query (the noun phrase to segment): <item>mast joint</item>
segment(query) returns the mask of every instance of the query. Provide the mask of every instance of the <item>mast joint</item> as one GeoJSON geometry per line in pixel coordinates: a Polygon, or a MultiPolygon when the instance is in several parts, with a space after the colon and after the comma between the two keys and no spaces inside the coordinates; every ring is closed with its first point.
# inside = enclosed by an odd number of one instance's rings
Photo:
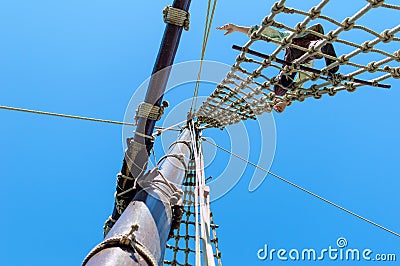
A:
{"type": "Polygon", "coordinates": [[[171,24],[182,27],[187,31],[189,30],[190,20],[190,13],[184,10],[170,6],[168,6],[163,9],[164,21],[166,23],[171,24]]]}

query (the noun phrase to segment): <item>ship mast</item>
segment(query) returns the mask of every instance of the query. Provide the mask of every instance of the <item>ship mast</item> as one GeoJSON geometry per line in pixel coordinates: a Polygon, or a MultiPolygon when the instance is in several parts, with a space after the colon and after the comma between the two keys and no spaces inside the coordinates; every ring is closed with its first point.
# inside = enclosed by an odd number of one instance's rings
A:
{"type": "Polygon", "coordinates": [[[158,168],[152,170],[150,174],[144,176],[153,142],[152,134],[153,134],[156,121],[160,119],[167,104],[163,101],[163,97],[181,37],[183,28],[188,29],[189,25],[189,7],[192,0],[175,0],[173,5],[164,9],[164,19],[167,24],[144,102],[137,109],[137,126],[134,138],[127,139],[128,147],[126,151],[121,171],[118,175],[116,197],[113,213],[106,223],[105,228],[105,239],[93,249],[84,261],[83,265],[157,265],[162,263],[167,239],[170,231],[173,215],[173,208],[179,192],[178,188],[183,182],[185,174],[185,167],[188,163],[190,151],[189,141],[193,136],[194,128],[190,131],[185,129],[177,142],[172,145],[170,152],[162,159],[158,168]]]}

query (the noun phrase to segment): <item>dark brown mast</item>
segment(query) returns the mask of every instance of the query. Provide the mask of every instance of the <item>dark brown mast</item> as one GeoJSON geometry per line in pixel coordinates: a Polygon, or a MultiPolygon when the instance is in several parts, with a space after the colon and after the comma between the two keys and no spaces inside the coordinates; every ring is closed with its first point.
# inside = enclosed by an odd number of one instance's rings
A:
{"type": "MultiPolygon", "coordinates": [[[[155,124],[157,120],[150,116],[144,117],[138,116],[136,132],[134,138],[127,139],[127,148],[123,162],[122,168],[117,180],[116,199],[112,215],[107,221],[105,225],[105,236],[111,228],[140,188],[134,189],[135,180],[143,176],[144,172],[147,167],[148,160],[153,144],[153,140],[143,136],[151,136],[154,131],[155,124]]],[[[188,18],[183,27],[171,23],[167,23],[162,41],[152,74],[144,103],[150,104],[150,106],[163,107],[163,98],[169,77],[170,71],[174,61],[182,33],[184,27],[188,30],[188,18]]],[[[183,12],[188,12],[191,0],[175,0],[172,6],[173,9],[183,12]]],[[[164,9],[164,16],[167,16],[167,11],[164,9]]]]}
{"type": "Polygon", "coordinates": [[[117,180],[116,198],[113,213],[105,225],[105,240],[95,247],[85,260],[83,264],[92,266],[119,265],[158,265],[162,264],[167,240],[169,235],[177,201],[179,197],[179,190],[185,176],[186,168],[190,155],[190,148],[189,141],[191,137],[190,131],[186,129],[182,133],[179,140],[172,146],[169,154],[160,160],[161,165],[149,174],[144,175],[150,153],[153,146],[153,140],[149,137],[153,134],[156,121],[160,118],[166,105],[163,101],[163,97],[180,40],[183,28],[188,28],[188,10],[192,0],[175,0],[172,6],[164,10],[164,14],[167,24],[144,102],[144,108],[138,107],[137,126],[134,138],[127,139],[128,148],[126,150],[122,168],[117,180]],[[176,23],[172,21],[177,15],[181,17],[186,15],[186,19],[176,23]]]}

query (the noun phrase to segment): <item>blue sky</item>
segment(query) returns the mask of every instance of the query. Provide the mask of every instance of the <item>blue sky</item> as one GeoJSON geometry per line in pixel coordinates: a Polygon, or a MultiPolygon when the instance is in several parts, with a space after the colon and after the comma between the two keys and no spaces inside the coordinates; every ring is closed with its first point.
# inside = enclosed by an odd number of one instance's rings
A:
{"type": "MultiPolygon", "coordinates": [[[[35,1],[0,1],[0,71],[1,105],[12,106],[122,121],[127,106],[133,93],[150,75],[164,29],[161,12],[167,2],[101,1],[35,1]]],[[[123,153],[121,126],[56,118],[1,110],[0,167],[0,223],[3,239],[0,243],[2,265],[78,265],[93,246],[101,240],[103,223],[112,210],[116,174],[120,169],[123,153]]],[[[399,136],[399,81],[390,78],[391,90],[363,87],[352,93],[339,93],[335,96],[295,104],[280,115],[274,114],[277,135],[276,152],[271,171],[328,199],[395,231],[400,232],[399,220],[400,182],[398,178],[399,136]]],[[[400,260],[400,239],[312,197],[269,176],[257,190],[249,193],[248,186],[253,169],[248,167],[239,182],[229,193],[212,203],[215,221],[220,227],[218,232],[224,265],[273,265],[294,264],[290,262],[262,261],[257,259],[257,250],[267,244],[272,248],[310,248],[321,249],[336,245],[338,237],[346,237],[350,248],[368,248],[377,253],[395,253],[400,260]]],[[[273,1],[250,0],[245,3],[237,1],[218,1],[213,28],[228,22],[249,25],[258,24],[269,11],[273,1]]],[[[207,3],[193,1],[191,8],[191,30],[183,34],[176,62],[199,59],[207,3]]],[[[232,44],[242,45],[249,39],[244,35],[235,34],[226,37],[212,29],[205,59],[232,65],[238,53],[230,49],[232,44]]],[[[336,0],[327,5],[327,14],[341,20],[367,1],[348,1],[336,0]]],[[[206,169],[208,175],[217,175],[228,158],[219,150],[213,164],[206,169]]],[[[361,24],[377,28],[378,32],[397,24],[392,21],[364,19],[361,24]]],[[[224,137],[225,132],[211,130],[203,133],[227,148],[231,145],[224,137]]],[[[256,161],[260,139],[255,136],[252,141],[250,160],[256,161]]],[[[346,262],[346,265],[396,265],[389,262],[346,262]]],[[[191,97],[193,88],[189,86],[174,91],[187,99],[191,97]]],[[[323,261],[319,265],[344,265],[339,261],[323,261]]],[[[208,95],[213,88],[205,85],[199,95],[208,95]]],[[[257,123],[250,121],[245,123],[250,133],[257,123]]],[[[377,18],[393,14],[374,11],[377,18]]],[[[297,262],[296,265],[316,264],[311,262],[297,262]]],[[[288,18],[287,23],[295,23],[297,18],[288,18]]],[[[161,157],[162,151],[158,148],[156,156],[161,157]]],[[[173,92],[167,99],[174,102],[173,92]]],[[[394,51],[398,46],[386,46],[394,51]]],[[[338,55],[345,51],[338,48],[338,55]]],[[[288,1],[292,7],[296,1],[288,1]]]]}

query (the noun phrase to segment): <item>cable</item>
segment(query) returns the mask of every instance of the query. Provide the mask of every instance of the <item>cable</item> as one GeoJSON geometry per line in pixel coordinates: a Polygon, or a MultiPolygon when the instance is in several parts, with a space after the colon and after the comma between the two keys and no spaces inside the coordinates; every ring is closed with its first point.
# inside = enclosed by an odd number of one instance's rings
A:
{"type": "Polygon", "coordinates": [[[228,150],[212,142],[207,140],[206,138],[201,138],[205,141],[211,144],[229,154],[247,163],[248,164],[253,166],[288,184],[314,197],[327,203],[360,219],[375,226],[392,234],[400,238],[400,234],[393,231],[370,220],[341,206],[318,195],[284,178],[265,169],[252,162],[251,162],[240,156],[235,154],[228,150]]]}
{"type": "MultiPolygon", "coordinates": [[[[0,109],[14,111],[44,115],[58,117],[73,119],[89,121],[103,123],[132,126],[136,126],[136,124],[134,123],[123,122],[119,121],[94,118],[80,116],[72,115],[57,113],[42,111],[15,107],[5,106],[1,106],[0,104],[0,109]]],[[[185,122],[186,122],[186,120],[182,122],[181,122],[170,127],[165,128],[163,127],[154,127],[157,129],[161,130],[161,132],[165,131],[170,130],[180,131],[182,129],[177,129],[173,128],[175,127],[185,122]]]]}
{"type": "Polygon", "coordinates": [[[160,135],[165,131],[171,130],[176,131],[182,131],[182,127],[181,129],[180,125],[187,122],[187,120],[184,120],[180,122],[173,125],[169,127],[163,127],[165,128],[157,127],[156,126],[157,131],[152,135],[154,136],[158,136],[160,135]],[[175,127],[179,127],[179,129],[175,129],[175,127]]]}
{"type": "Polygon", "coordinates": [[[196,110],[197,100],[199,87],[200,85],[200,81],[203,63],[209,36],[214,16],[217,0],[214,0],[213,5],[211,10],[211,1],[213,0],[209,0],[208,3],[207,13],[204,31],[201,56],[200,60],[200,64],[197,79],[196,84],[195,86],[190,109],[190,114],[194,114],[196,110]]]}
{"type": "Polygon", "coordinates": [[[132,126],[136,126],[136,124],[134,123],[121,122],[119,121],[109,120],[94,118],[84,117],[80,116],[63,114],[50,112],[41,111],[28,109],[14,107],[4,106],[0,106],[0,109],[16,111],[22,112],[31,113],[42,115],[52,116],[59,117],[74,119],[81,120],[91,121],[104,123],[115,124],[132,126]]]}

